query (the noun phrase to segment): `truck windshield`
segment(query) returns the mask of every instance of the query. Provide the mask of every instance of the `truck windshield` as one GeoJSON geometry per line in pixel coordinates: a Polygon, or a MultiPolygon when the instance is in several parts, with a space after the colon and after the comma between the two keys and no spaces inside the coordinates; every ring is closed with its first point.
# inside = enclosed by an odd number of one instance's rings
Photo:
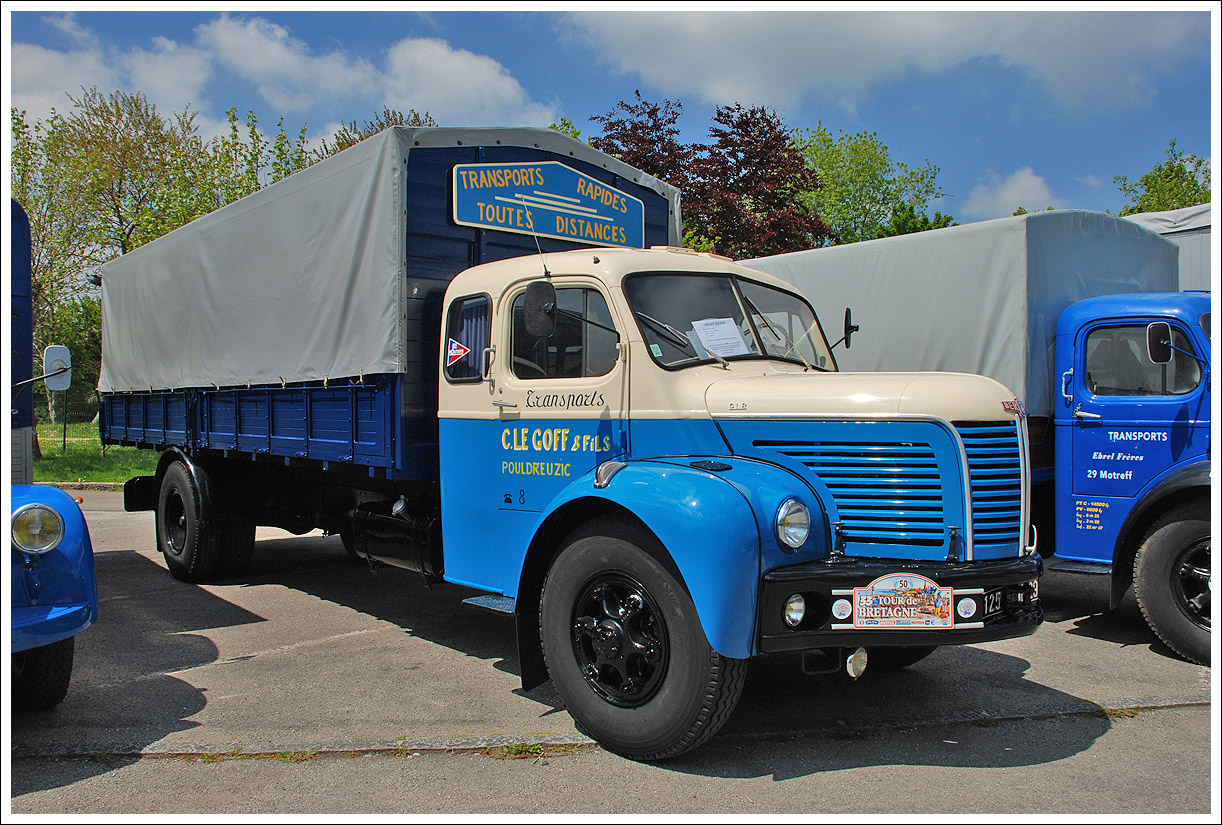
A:
{"type": "Polygon", "coordinates": [[[812,308],[794,293],[729,274],[660,272],[633,275],[624,280],[624,291],[653,359],[665,368],[678,368],[700,363],[753,359],[781,360],[822,371],[832,371],[837,368],[812,308]]]}

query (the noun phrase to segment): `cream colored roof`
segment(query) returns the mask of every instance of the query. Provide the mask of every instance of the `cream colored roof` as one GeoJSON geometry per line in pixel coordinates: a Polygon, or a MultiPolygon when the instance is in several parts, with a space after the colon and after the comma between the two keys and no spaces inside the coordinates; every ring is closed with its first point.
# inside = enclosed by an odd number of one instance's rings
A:
{"type": "Polygon", "coordinates": [[[676,271],[733,273],[792,292],[794,287],[773,275],[738,264],[723,256],[672,247],[654,247],[650,249],[596,248],[518,257],[476,266],[461,273],[454,279],[448,291],[449,295],[487,294],[498,295],[511,283],[539,278],[545,271],[552,276],[581,274],[594,276],[609,287],[620,287],[624,278],[633,273],[655,271],[676,271]]]}

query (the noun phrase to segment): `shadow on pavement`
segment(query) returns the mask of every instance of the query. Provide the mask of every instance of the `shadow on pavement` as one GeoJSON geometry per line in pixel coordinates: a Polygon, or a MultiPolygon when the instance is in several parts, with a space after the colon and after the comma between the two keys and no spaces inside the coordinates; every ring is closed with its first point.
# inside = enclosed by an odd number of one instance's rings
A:
{"type": "MultiPolygon", "coordinates": [[[[1027,661],[980,647],[947,647],[905,671],[889,674],[869,672],[852,685],[834,676],[804,674],[796,655],[753,659],[740,705],[723,730],[695,754],[660,765],[663,769],[711,776],[784,778],[847,768],[903,764],[999,767],[1052,762],[1086,750],[1110,725],[1097,705],[1025,679],[1027,661]],[[1022,735],[995,747],[951,748],[941,739],[944,726],[985,736],[1017,715],[1054,720],[1074,713],[1074,723],[1059,725],[1035,747],[1022,735]]],[[[131,731],[131,741],[111,753],[135,752],[169,734],[195,727],[191,718],[207,704],[204,693],[169,674],[217,660],[217,647],[197,631],[265,620],[201,588],[174,581],[163,567],[133,551],[102,553],[97,558],[104,619],[79,638],[78,669],[66,702],[51,713],[13,719],[13,755],[92,753],[88,709],[107,708],[107,725],[131,731]],[[75,750],[65,751],[62,742],[75,742],[75,750]]],[[[407,633],[516,675],[518,668],[513,619],[460,604],[473,591],[447,583],[427,587],[417,574],[385,567],[372,571],[347,556],[338,537],[260,539],[250,572],[241,580],[218,584],[250,586],[276,584],[343,606],[404,629],[407,633]]],[[[75,761],[73,781],[100,774],[131,761],[94,759],[75,761]]],[[[557,711],[563,707],[550,684],[519,695],[557,711]]],[[[44,789],[37,775],[14,773],[13,795],[44,789]]]]}
{"type": "MultiPolygon", "coordinates": [[[[11,753],[14,758],[47,752],[91,755],[103,741],[107,752],[136,752],[169,734],[198,727],[190,718],[206,706],[205,693],[170,674],[217,660],[217,649],[211,640],[195,631],[262,621],[260,617],[198,587],[186,586],[171,579],[165,569],[136,552],[103,552],[95,555],[101,619],[77,637],[72,681],[65,701],[48,712],[12,715],[11,753]],[[112,732],[124,730],[128,739],[116,743],[112,732]]],[[[13,773],[13,795],[46,789],[37,776],[13,773]]],[[[116,760],[80,761],[81,778],[114,769],[116,760]]]]}

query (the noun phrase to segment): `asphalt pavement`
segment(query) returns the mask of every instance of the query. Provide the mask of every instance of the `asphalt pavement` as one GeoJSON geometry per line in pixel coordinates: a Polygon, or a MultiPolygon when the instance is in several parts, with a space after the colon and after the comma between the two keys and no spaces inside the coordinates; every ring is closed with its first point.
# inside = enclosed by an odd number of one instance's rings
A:
{"type": "Polygon", "coordinates": [[[1106,578],[1051,572],[1040,581],[1047,621],[1033,637],[940,650],[903,673],[867,673],[858,681],[803,673],[796,656],[754,659],[740,705],[724,729],[699,750],[679,759],[645,766],[606,753],[577,731],[550,684],[521,691],[512,619],[461,604],[473,591],[443,583],[428,589],[416,574],[352,562],[337,538],[260,528],[252,570],[240,580],[199,586],[174,581],[154,548],[151,513],[123,513],[119,492],[79,490],[94,543],[103,617],[77,639],[77,660],[68,697],[54,712],[11,717],[9,773],[11,813],[101,814],[344,813],[603,813],[930,813],[1072,815],[1217,814],[1216,735],[1210,669],[1180,660],[1154,638],[1130,597],[1117,611],[1108,611],[1106,578]]]}

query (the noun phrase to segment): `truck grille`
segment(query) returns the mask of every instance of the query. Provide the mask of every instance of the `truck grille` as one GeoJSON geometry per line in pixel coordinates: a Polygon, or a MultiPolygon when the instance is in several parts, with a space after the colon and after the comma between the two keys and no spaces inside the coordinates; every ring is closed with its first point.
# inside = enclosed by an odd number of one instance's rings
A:
{"type": "Polygon", "coordinates": [[[918,443],[808,441],[787,442],[755,440],[754,447],[776,452],[801,462],[826,484],[833,497],[843,525],[843,536],[849,542],[934,546],[944,545],[946,539],[943,489],[934,452],[930,444],[918,443]]]}
{"type": "Polygon", "coordinates": [[[999,549],[1016,552],[1021,541],[1022,501],[1021,450],[1016,425],[1012,422],[956,422],[955,426],[965,445],[969,468],[975,552],[976,558],[996,556],[999,549]]]}

